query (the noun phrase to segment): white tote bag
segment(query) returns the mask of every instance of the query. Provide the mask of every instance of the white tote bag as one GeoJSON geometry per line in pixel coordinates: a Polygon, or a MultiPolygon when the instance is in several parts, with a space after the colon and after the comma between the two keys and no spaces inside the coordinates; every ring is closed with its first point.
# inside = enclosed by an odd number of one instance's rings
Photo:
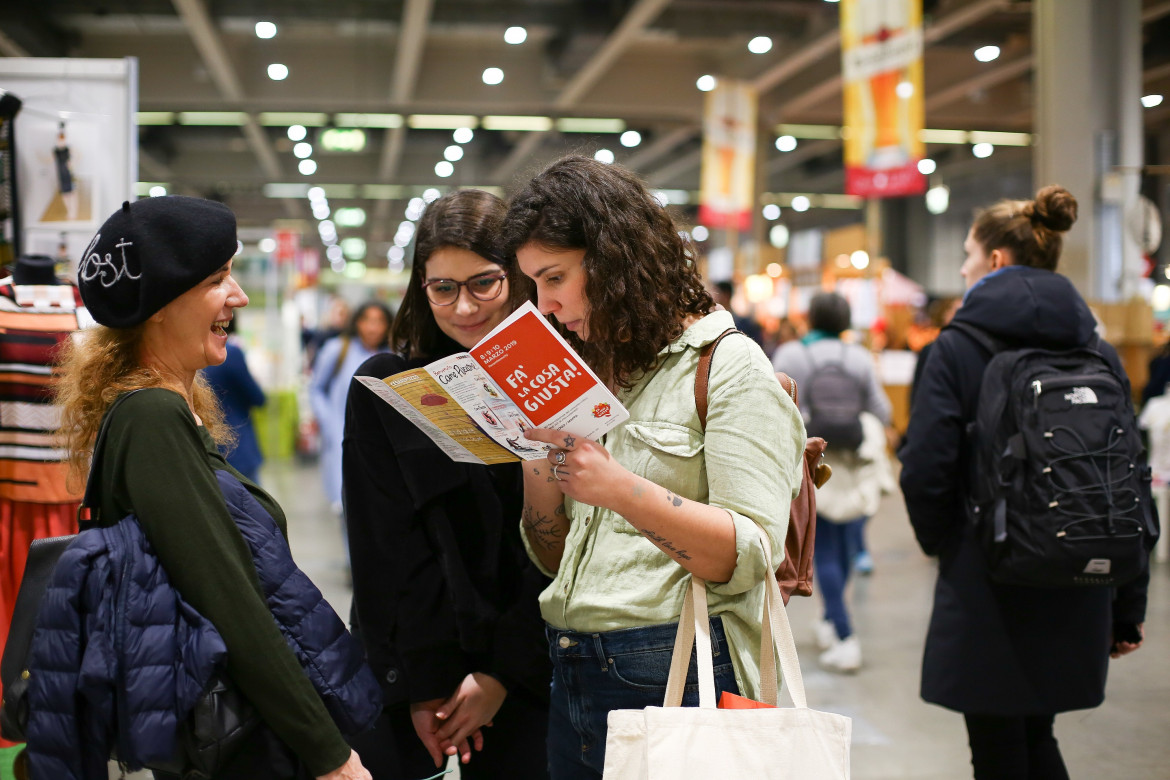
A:
{"type": "MultiPolygon", "coordinates": [[[[808,709],[792,632],[775,577],[767,577],[761,648],[761,695],[765,704],[777,705],[779,690],[773,646],[779,656],[783,678],[794,704],[794,708],[717,710],[705,581],[695,577],[685,599],[673,653],[664,706],[609,712],[603,780],[721,780],[725,778],[750,778],[754,780],[849,780],[851,720],[845,716],[808,709]],[[681,706],[692,646],[697,638],[699,708],[681,706]]],[[[761,533],[768,570],[772,571],[768,539],[761,533]]]]}

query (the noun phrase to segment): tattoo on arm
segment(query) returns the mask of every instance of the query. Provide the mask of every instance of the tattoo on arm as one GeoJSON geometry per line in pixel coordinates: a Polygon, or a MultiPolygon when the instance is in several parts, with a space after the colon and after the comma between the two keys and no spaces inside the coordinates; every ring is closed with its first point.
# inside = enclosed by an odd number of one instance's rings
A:
{"type": "Polygon", "coordinates": [[[678,507],[682,505],[683,499],[670,491],[671,490],[666,491],[668,500],[674,507],[678,507]]]}
{"type": "Polygon", "coordinates": [[[539,476],[541,472],[539,468],[534,467],[532,471],[533,474],[539,476]]]}
{"type": "Polygon", "coordinates": [[[642,497],[645,493],[645,489],[642,484],[638,483],[633,486],[632,492],[634,496],[638,498],[642,497]]]}
{"type": "MultiPolygon", "coordinates": [[[[545,515],[537,510],[530,504],[526,504],[522,514],[522,523],[528,534],[530,540],[536,545],[547,551],[551,551],[563,546],[563,529],[558,521],[545,515]]],[[[557,509],[554,514],[564,515],[564,508],[562,503],[557,509]]]]}
{"type": "Polygon", "coordinates": [[[644,536],[664,550],[674,554],[674,556],[680,560],[691,560],[692,558],[685,549],[681,550],[676,547],[671,541],[660,535],[648,529],[638,529],[644,536]]]}

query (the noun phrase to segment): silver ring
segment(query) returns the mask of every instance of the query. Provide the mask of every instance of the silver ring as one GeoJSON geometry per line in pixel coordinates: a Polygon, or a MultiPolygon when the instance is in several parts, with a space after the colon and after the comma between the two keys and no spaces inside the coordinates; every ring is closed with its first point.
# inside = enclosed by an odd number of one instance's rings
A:
{"type": "Polygon", "coordinates": [[[552,474],[555,479],[560,481],[561,479],[558,474],[558,468],[560,464],[554,464],[552,468],[552,474]]]}
{"type": "Polygon", "coordinates": [[[555,464],[560,465],[564,465],[566,461],[567,457],[567,453],[563,450],[559,450],[554,456],[554,460],[555,464]]]}

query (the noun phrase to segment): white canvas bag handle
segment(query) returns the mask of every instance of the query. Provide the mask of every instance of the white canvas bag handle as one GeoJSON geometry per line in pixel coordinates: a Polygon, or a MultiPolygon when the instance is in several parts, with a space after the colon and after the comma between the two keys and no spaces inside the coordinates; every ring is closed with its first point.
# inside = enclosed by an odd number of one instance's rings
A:
{"type": "MultiPolygon", "coordinates": [[[[668,707],[681,707],[692,647],[697,645],[698,678],[701,708],[716,708],[710,629],[705,580],[692,575],[691,586],[684,597],[663,706],[668,707]]],[[[767,576],[765,582],[760,655],[760,691],[764,704],[777,705],[780,685],[776,672],[776,654],[780,655],[780,670],[796,708],[808,708],[793,635],[775,576],[767,576]]],[[[770,543],[765,532],[759,529],[767,571],[772,572],[770,543]]]]}

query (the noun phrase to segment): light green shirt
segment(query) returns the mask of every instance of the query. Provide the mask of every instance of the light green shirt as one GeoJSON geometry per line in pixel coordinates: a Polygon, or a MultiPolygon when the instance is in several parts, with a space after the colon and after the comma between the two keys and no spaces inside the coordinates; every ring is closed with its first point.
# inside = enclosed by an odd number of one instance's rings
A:
{"type": "MultiPolygon", "coordinates": [[[[618,396],[630,413],[630,420],[605,436],[604,446],[625,468],[683,497],[728,510],[735,524],[737,559],[733,577],[725,584],[708,583],[709,614],[722,616],[741,694],[758,698],[758,660],[764,577],[772,575],[766,568],[757,528],[764,528],[771,540],[774,565],[782,559],[790,504],[799,491],[805,432],[800,413],[775,378],[773,367],[760,348],[747,337],[732,335],[721,342],[713,357],[709,384],[706,435],[700,426],[694,398],[694,379],[701,348],[735,325],[729,312],[719,311],[702,318],[659,353],[659,365],[618,396]]],[[[597,632],[678,622],[690,574],[616,513],[566,498],[566,512],[571,523],[559,569],[555,574],[541,567],[554,581],[540,596],[542,616],[553,627],[583,632],[597,632]]],[[[541,565],[529,546],[529,557],[541,565]]]]}

